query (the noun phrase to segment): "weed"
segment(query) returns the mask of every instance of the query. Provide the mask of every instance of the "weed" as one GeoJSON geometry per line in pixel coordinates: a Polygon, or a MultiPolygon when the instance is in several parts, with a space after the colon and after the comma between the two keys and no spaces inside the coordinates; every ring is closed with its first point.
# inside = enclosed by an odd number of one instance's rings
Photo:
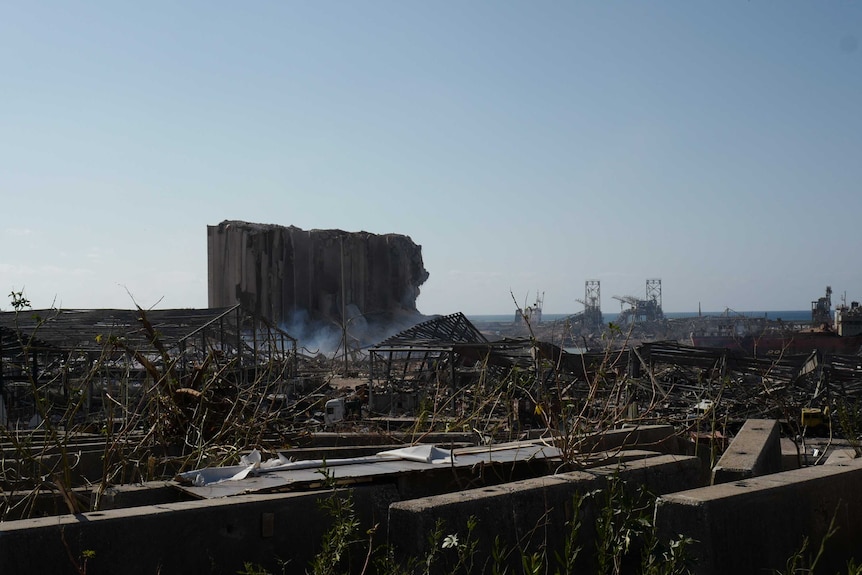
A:
{"type": "Polygon", "coordinates": [[[312,559],[310,567],[312,575],[333,575],[340,572],[347,565],[349,570],[350,560],[349,552],[352,546],[360,541],[357,538],[360,525],[355,513],[351,491],[339,492],[336,487],[334,477],[328,469],[324,468],[318,471],[324,476],[324,485],[330,488],[331,492],[329,496],[318,501],[320,507],[333,521],[331,527],[324,533],[321,543],[321,549],[312,559]]]}
{"type": "MultiPolygon", "coordinates": [[[[777,575],[794,575],[800,573],[814,573],[818,564],[823,558],[827,542],[833,537],[838,530],[836,523],[836,519],[838,514],[838,508],[836,508],[826,532],[821,540],[816,554],[812,557],[808,551],[810,541],[807,536],[804,537],[800,547],[787,559],[784,571],[776,570],[772,571],[777,575]]],[[[848,566],[848,571],[851,572],[858,569],[852,561],[848,566]]]]}

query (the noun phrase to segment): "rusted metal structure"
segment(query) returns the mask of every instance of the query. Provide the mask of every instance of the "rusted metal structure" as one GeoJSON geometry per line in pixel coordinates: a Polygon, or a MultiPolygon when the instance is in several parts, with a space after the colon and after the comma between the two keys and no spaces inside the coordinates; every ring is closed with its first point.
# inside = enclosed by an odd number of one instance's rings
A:
{"type": "Polygon", "coordinates": [[[0,313],[0,392],[8,409],[10,421],[25,419],[34,411],[31,398],[33,386],[51,388],[59,400],[68,399],[71,390],[84,385],[88,388],[88,411],[99,408],[94,402],[94,385],[103,385],[103,392],[110,393],[112,386],[123,382],[124,388],[118,394],[127,395],[129,386],[140,386],[157,371],[168,374],[181,385],[188,385],[206,369],[218,365],[221,373],[239,383],[254,381],[265,369],[268,378],[287,379],[295,376],[297,369],[296,339],[266,320],[247,313],[238,304],[232,307],[209,309],[135,310],[109,310],[47,309],[0,313]]]}
{"type": "Polygon", "coordinates": [[[570,353],[552,344],[527,338],[487,341],[462,314],[455,314],[426,322],[389,339],[371,349],[371,387],[376,393],[393,394],[408,392],[445,394],[449,399],[463,393],[499,393],[501,381],[525,390],[531,399],[546,398],[583,404],[587,397],[602,398],[598,403],[640,406],[640,415],[634,406],[630,416],[683,424],[697,405],[706,400],[720,409],[725,421],[740,422],[750,417],[787,416],[776,411],[782,404],[796,414],[800,407],[819,404],[831,396],[851,399],[862,395],[862,362],[854,357],[820,353],[763,358],[751,357],[725,349],[699,348],[668,341],[651,342],[593,353],[570,353]],[[610,390],[625,390],[618,398],[603,397],[610,390]]]}
{"type": "Polygon", "coordinates": [[[488,341],[461,313],[427,321],[388,339],[371,349],[370,393],[389,397],[389,403],[368,401],[370,404],[388,406],[391,412],[400,408],[409,411],[403,403],[392,407],[393,397],[434,397],[435,410],[441,404],[448,404],[453,414],[463,410],[455,405],[466,406],[465,390],[473,404],[493,403],[492,411],[500,411],[498,400],[526,398],[532,400],[553,388],[557,392],[578,380],[585,381],[588,375],[605,357],[601,354],[569,354],[556,345],[531,338],[522,338],[488,341]]]}
{"type": "Polygon", "coordinates": [[[584,309],[582,313],[578,315],[584,328],[591,330],[599,328],[603,323],[603,317],[601,309],[601,288],[599,280],[585,280],[585,296],[583,300],[575,300],[584,305],[584,309]]]}
{"type": "Polygon", "coordinates": [[[394,379],[401,381],[415,380],[430,381],[436,380],[442,367],[446,367],[449,381],[454,384],[456,377],[456,347],[460,344],[487,345],[488,341],[462,313],[456,313],[420,323],[385,340],[370,350],[370,379],[372,383],[387,384],[394,379]]]}

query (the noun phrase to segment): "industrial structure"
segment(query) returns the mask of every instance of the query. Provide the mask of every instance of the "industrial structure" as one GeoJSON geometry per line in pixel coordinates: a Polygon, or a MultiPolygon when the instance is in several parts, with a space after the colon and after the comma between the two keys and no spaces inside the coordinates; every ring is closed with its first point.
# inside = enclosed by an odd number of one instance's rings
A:
{"type": "Polygon", "coordinates": [[[690,343],[700,347],[722,347],[749,355],[780,356],[794,354],[809,354],[817,351],[825,353],[844,355],[858,355],[862,350],[862,309],[856,301],[848,307],[844,301],[835,309],[834,320],[831,301],[832,289],[827,285],[824,295],[811,302],[811,322],[785,322],[781,320],[768,320],[765,316],[757,317],[741,314],[727,310],[722,316],[697,318],[692,324],[690,343]]]}
{"type": "Polygon", "coordinates": [[[599,280],[585,280],[585,295],[583,300],[578,299],[577,301],[584,305],[583,318],[582,322],[584,327],[588,329],[596,329],[602,326],[603,322],[603,317],[601,309],[601,288],[599,280]]]}
{"type": "Polygon", "coordinates": [[[515,314],[515,325],[522,325],[530,328],[538,326],[542,321],[542,313],[544,297],[544,293],[539,294],[537,290],[536,301],[531,305],[527,305],[523,308],[518,307],[515,314]]]}
{"type": "Polygon", "coordinates": [[[208,305],[215,308],[240,304],[252,313],[296,333],[310,325],[346,327],[352,320],[355,328],[364,321],[379,325],[394,323],[401,329],[423,319],[415,307],[420,287],[429,276],[423,265],[421,248],[407,236],[396,234],[379,235],[366,232],[351,233],[340,230],[304,230],[294,227],[233,221],[225,221],[207,228],[208,260],[208,305]]]}
{"type": "Polygon", "coordinates": [[[826,287],[825,295],[811,302],[811,319],[812,325],[818,326],[821,325],[832,325],[832,304],[831,300],[832,290],[831,286],[826,287]]]}
{"type": "Polygon", "coordinates": [[[641,299],[631,296],[612,296],[621,302],[621,311],[618,317],[618,324],[623,325],[645,322],[655,322],[663,320],[661,279],[646,279],[645,299],[641,299]],[[629,305],[626,309],[625,305],[629,305]]]}

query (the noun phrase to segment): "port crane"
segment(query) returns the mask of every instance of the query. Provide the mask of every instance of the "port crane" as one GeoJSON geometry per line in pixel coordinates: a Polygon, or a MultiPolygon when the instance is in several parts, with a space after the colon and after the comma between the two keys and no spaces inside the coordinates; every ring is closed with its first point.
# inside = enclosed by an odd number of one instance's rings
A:
{"type": "Polygon", "coordinates": [[[661,279],[646,279],[646,299],[640,299],[633,296],[611,296],[615,299],[621,302],[621,311],[618,317],[618,323],[623,325],[629,323],[660,321],[664,319],[661,301],[661,279]],[[623,307],[626,303],[630,306],[627,309],[623,307]]]}

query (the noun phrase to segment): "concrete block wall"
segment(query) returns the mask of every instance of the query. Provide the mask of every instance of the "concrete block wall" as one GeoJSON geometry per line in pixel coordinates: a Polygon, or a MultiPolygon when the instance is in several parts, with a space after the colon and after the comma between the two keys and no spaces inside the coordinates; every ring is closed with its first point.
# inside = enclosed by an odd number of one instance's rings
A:
{"type": "Polygon", "coordinates": [[[843,464],[814,466],[661,496],[657,502],[655,520],[660,535],[666,537],[682,533],[697,540],[691,550],[697,562],[697,573],[703,575],[734,573],[756,573],[785,568],[786,560],[802,546],[804,536],[810,538],[810,553],[815,553],[833,518],[839,529],[827,543],[825,556],[821,564],[825,574],[843,571],[846,560],[852,557],[862,558],[862,495],[859,488],[862,483],[862,460],[855,459],[843,464]]]}
{"type": "Polygon", "coordinates": [[[578,450],[585,453],[600,451],[610,451],[624,449],[631,449],[635,447],[663,453],[680,453],[681,448],[674,427],[670,425],[640,425],[610,430],[590,435],[581,439],[577,443],[578,450]]]}
{"type": "MultiPolygon", "coordinates": [[[[213,500],[183,502],[0,523],[0,563],[3,573],[79,573],[74,562],[80,561],[85,550],[94,553],[86,567],[87,574],[120,573],[127,575],[151,575],[155,573],[237,573],[248,562],[261,565],[272,572],[282,572],[276,559],[289,561],[288,572],[304,573],[309,562],[319,550],[323,535],[333,521],[319,507],[318,500],[330,494],[316,492],[296,494],[249,495],[213,500]]],[[[353,490],[356,512],[365,530],[385,520],[388,506],[399,498],[394,486],[382,485],[358,487],[353,490]]]]}
{"type": "MultiPolygon", "coordinates": [[[[447,533],[463,533],[468,517],[478,518],[477,536],[487,547],[498,534],[509,548],[531,542],[560,545],[573,515],[572,496],[601,487],[615,473],[632,484],[642,484],[659,496],[654,518],[661,538],[671,539],[683,534],[698,541],[691,548],[699,575],[758,572],[784,568],[787,558],[801,547],[804,537],[810,538],[810,548],[815,552],[833,517],[839,529],[827,543],[823,572],[841,572],[848,557],[862,557],[862,546],[857,536],[862,530],[862,460],[840,451],[826,464],[773,474],[774,465],[760,466],[761,449],[772,453],[771,426],[758,425],[749,429],[760,438],[751,460],[752,476],[706,487],[700,458],[630,450],[613,452],[612,464],[583,463],[596,467],[554,475],[526,468],[505,478],[485,477],[483,487],[431,496],[442,488],[455,489],[464,482],[450,474],[398,478],[389,483],[365,485],[352,490],[363,530],[378,524],[378,543],[388,538],[400,559],[423,556],[438,519],[446,520],[447,533]],[[518,480],[518,473],[538,473],[540,477],[518,480]]],[[[322,493],[237,496],[219,500],[170,502],[164,495],[175,488],[163,483],[155,488],[118,488],[105,494],[101,512],[0,523],[0,572],[76,573],[73,560],[89,549],[96,553],[87,566],[87,573],[123,572],[127,574],[163,572],[238,572],[245,562],[257,563],[273,571],[280,571],[276,558],[292,561],[287,572],[304,572],[330,522],[317,506],[322,493]],[[141,507],[121,509],[106,509],[130,505],[141,507]]],[[[584,520],[581,534],[587,542],[595,531],[591,520],[584,520]]],[[[647,436],[651,445],[662,439],[647,436]]],[[[632,437],[630,432],[620,432],[619,437],[632,437]]]]}
{"type": "MultiPolygon", "coordinates": [[[[411,558],[421,558],[429,552],[428,535],[434,531],[438,521],[444,521],[446,534],[455,533],[465,540],[467,520],[473,516],[478,521],[473,536],[479,543],[479,557],[488,557],[496,537],[508,549],[527,548],[545,544],[551,549],[560,549],[568,530],[567,523],[573,516],[573,499],[576,494],[583,494],[604,486],[609,478],[616,475],[632,485],[643,485],[654,494],[671,492],[701,484],[702,475],[699,458],[640,452],[625,455],[622,462],[589,469],[458,492],[394,503],[389,509],[388,540],[400,562],[405,563],[411,558]]],[[[580,542],[586,546],[594,537],[595,503],[589,503],[581,510],[587,518],[583,522],[580,542]]],[[[511,567],[515,568],[520,560],[520,554],[511,555],[511,567]]],[[[438,569],[445,570],[447,557],[443,554],[438,569]]],[[[591,554],[587,549],[582,556],[588,562],[591,554]]]]}
{"type": "Polygon", "coordinates": [[[713,470],[712,479],[713,484],[724,483],[767,474],[780,472],[782,468],[782,449],[780,441],[780,432],[778,420],[749,419],[744,424],[718,462],[713,470]]]}
{"type": "MultiPolygon", "coordinates": [[[[127,575],[186,572],[236,573],[247,562],[258,564],[276,573],[281,570],[275,559],[290,560],[288,572],[304,572],[332,521],[319,509],[319,500],[329,494],[320,492],[266,495],[246,495],[221,499],[150,504],[154,492],[163,497],[169,486],[160,484],[155,487],[119,489],[106,494],[103,505],[143,505],[137,507],[0,523],[0,555],[4,572],[77,573],[74,561],[80,561],[85,551],[94,552],[86,567],[89,574],[122,572],[127,575]]],[[[538,525],[554,539],[563,533],[547,529],[562,526],[571,510],[571,496],[578,490],[597,485],[616,472],[617,465],[605,465],[591,470],[504,484],[441,496],[469,500],[452,514],[452,524],[481,508],[480,523],[499,533],[517,533],[521,539],[538,525]],[[494,515],[508,509],[506,517],[494,515]]],[[[351,490],[362,532],[378,524],[378,543],[383,543],[387,534],[398,533],[424,540],[433,528],[437,517],[446,517],[446,509],[436,498],[428,497],[429,508],[418,516],[423,522],[389,528],[393,504],[411,506],[403,497],[430,491],[425,481],[412,486],[387,483],[358,486],[351,490]]],[[[618,457],[622,475],[661,493],[691,487],[700,477],[697,459],[632,451],[618,457]]],[[[536,531],[532,536],[545,537],[545,532],[536,531]]]]}

